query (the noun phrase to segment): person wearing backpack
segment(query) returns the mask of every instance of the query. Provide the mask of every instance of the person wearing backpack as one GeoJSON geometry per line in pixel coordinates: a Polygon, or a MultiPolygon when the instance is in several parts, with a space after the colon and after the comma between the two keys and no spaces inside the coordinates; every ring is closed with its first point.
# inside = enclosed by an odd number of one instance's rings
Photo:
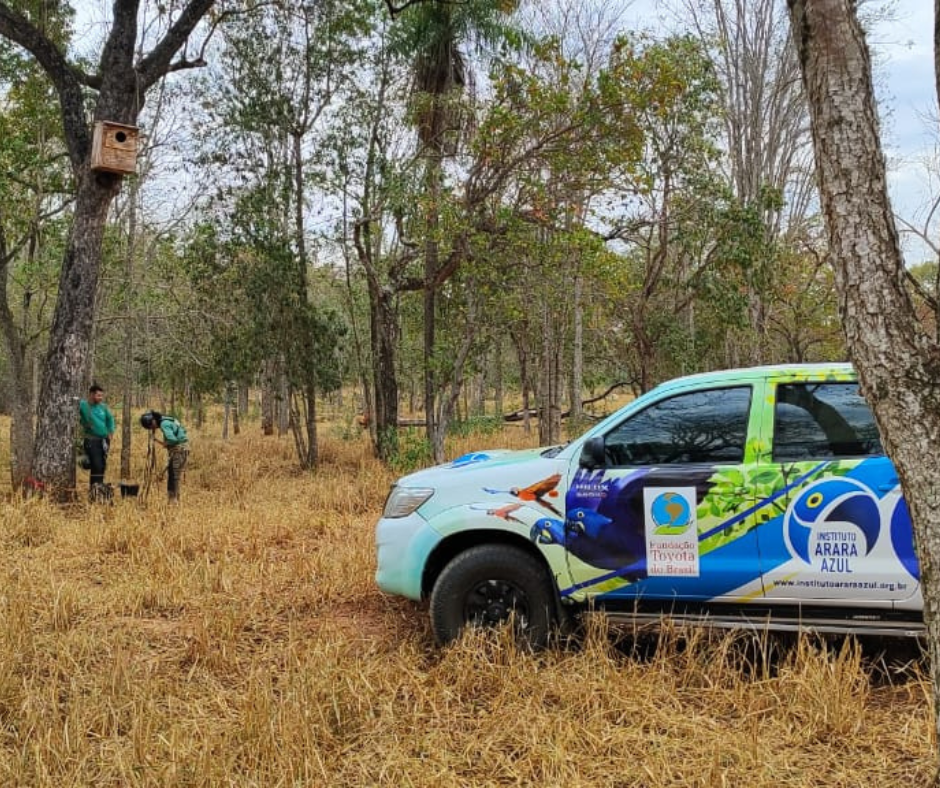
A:
{"type": "Polygon", "coordinates": [[[179,483],[189,455],[189,445],[186,431],[180,422],[176,419],[163,415],[157,411],[149,410],[140,417],[141,426],[152,432],[155,440],[168,450],[167,487],[169,501],[177,501],[179,497],[179,483]],[[162,438],[157,437],[158,431],[162,438]]]}

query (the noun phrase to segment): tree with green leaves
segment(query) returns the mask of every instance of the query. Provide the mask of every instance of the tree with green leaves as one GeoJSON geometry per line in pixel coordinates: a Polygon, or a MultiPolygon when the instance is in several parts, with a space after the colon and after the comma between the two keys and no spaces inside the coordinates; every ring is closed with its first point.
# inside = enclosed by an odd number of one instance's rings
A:
{"type": "Polygon", "coordinates": [[[424,277],[424,347],[426,360],[424,393],[427,435],[435,461],[442,461],[444,432],[437,416],[437,386],[435,371],[437,310],[436,303],[437,292],[446,276],[448,262],[442,261],[440,252],[441,238],[440,221],[445,159],[455,153],[462,136],[466,134],[472,112],[465,102],[472,87],[473,75],[465,47],[470,45],[489,46],[517,42],[518,36],[508,24],[508,15],[516,3],[505,0],[470,0],[460,3],[434,2],[411,4],[393,10],[399,12],[411,5],[398,21],[401,52],[413,53],[413,120],[425,166],[424,277]]]}
{"type": "MultiPolygon", "coordinates": [[[[613,333],[622,335],[615,354],[623,358],[630,382],[643,392],[671,372],[690,371],[670,362],[691,359],[700,354],[695,348],[696,320],[695,301],[711,291],[713,308],[720,296],[730,297],[736,288],[725,286],[726,278],[715,270],[718,266],[746,265],[748,259],[740,245],[744,223],[717,176],[717,84],[701,45],[689,36],[676,36],[658,42],[634,35],[618,38],[600,85],[612,101],[619,100],[640,131],[634,155],[612,170],[595,219],[601,236],[620,258],[610,258],[603,286],[618,315],[613,333]]],[[[722,315],[734,315],[733,303],[722,315]]]]}
{"type": "MultiPolygon", "coordinates": [[[[14,490],[20,488],[32,471],[36,402],[34,370],[40,361],[40,344],[47,336],[51,303],[55,297],[56,257],[61,255],[66,226],[63,218],[71,203],[71,183],[61,134],[57,132],[54,88],[38,66],[8,42],[0,38],[0,234],[0,339],[10,366],[4,378],[8,388],[12,416],[11,433],[11,479],[14,490]]],[[[46,30],[50,36],[64,45],[68,35],[67,15],[50,16],[46,30]]]]}
{"type": "Polygon", "coordinates": [[[372,3],[321,2],[316,4],[292,2],[262,5],[226,26],[221,71],[224,77],[215,87],[205,86],[210,95],[217,95],[214,117],[230,131],[224,138],[209,133],[209,155],[216,161],[228,159],[233,148],[239,152],[232,173],[246,184],[241,188],[227,187],[233,208],[233,225],[244,249],[249,249],[260,265],[266,260],[274,280],[256,283],[266,289],[265,297],[276,298],[279,311],[270,315],[268,326],[277,338],[271,360],[290,383],[291,425],[302,467],[311,468],[317,464],[316,395],[336,385],[329,382],[329,365],[319,370],[313,362],[320,339],[305,334],[319,330],[335,340],[336,315],[318,316],[308,273],[313,261],[308,220],[311,198],[310,176],[316,172],[314,161],[318,136],[338,97],[350,88],[375,7],[372,3]],[[299,340],[309,343],[296,348],[299,340]]]}
{"type": "MultiPolygon", "coordinates": [[[[65,145],[76,188],[74,214],[61,268],[58,298],[52,324],[39,397],[33,475],[57,495],[66,496],[74,485],[73,446],[75,398],[82,388],[91,343],[102,242],[108,211],[123,182],[120,174],[91,170],[93,123],[104,121],[135,126],[149,91],[168,73],[202,65],[202,51],[190,57],[185,45],[212,8],[215,0],[191,0],[180,7],[160,6],[157,11],[166,21],[165,31],[145,54],[137,54],[139,0],[114,0],[110,29],[94,70],[89,70],[70,59],[60,41],[50,34],[48,23],[56,17],[46,3],[0,1],[0,35],[28,52],[42,68],[57,91],[65,145]]],[[[69,8],[60,6],[53,10],[63,13],[69,8]]]]}
{"type": "Polygon", "coordinates": [[[386,461],[394,458],[398,450],[399,392],[399,348],[402,298],[424,286],[415,268],[421,256],[417,241],[408,234],[414,223],[414,196],[417,189],[418,158],[400,153],[412,146],[405,136],[405,101],[408,89],[403,76],[404,58],[393,49],[387,23],[376,25],[371,46],[360,59],[362,74],[344,95],[324,143],[315,156],[319,167],[333,175],[324,178],[326,191],[343,205],[338,244],[342,248],[346,274],[347,299],[357,374],[361,381],[363,408],[376,456],[386,461]],[[360,274],[365,283],[368,320],[368,342],[359,341],[355,305],[360,274]]]}

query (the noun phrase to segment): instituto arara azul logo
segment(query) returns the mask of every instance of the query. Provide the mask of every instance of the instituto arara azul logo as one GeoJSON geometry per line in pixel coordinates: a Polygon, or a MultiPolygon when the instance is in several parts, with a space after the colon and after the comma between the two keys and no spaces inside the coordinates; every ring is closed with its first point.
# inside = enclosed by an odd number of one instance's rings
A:
{"type": "Polygon", "coordinates": [[[881,528],[881,518],[876,498],[869,489],[857,481],[847,478],[822,480],[805,488],[793,502],[785,516],[784,534],[791,554],[822,573],[854,573],[858,560],[871,553],[878,539],[881,528]]]}

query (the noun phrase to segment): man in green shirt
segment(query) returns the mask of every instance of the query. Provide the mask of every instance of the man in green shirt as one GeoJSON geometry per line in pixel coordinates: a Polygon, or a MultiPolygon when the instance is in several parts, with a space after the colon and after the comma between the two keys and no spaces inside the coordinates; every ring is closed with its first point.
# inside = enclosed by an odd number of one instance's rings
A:
{"type": "Polygon", "coordinates": [[[90,464],[90,495],[94,497],[99,484],[103,486],[110,441],[115,430],[115,420],[104,400],[104,390],[94,383],[90,388],[88,398],[81,401],[79,407],[81,424],[84,436],[83,447],[90,464]]]}

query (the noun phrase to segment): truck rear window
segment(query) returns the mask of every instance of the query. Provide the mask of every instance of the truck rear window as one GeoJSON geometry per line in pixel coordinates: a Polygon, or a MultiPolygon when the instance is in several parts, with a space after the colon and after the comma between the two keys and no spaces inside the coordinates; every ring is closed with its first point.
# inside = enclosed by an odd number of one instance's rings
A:
{"type": "Polygon", "coordinates": [[[879,434],[871,411],[860,391],[857,383],[800,383],[778,385],[774,419],[773,460],[779,462],[791,462],[808,460],[879,455],[883,452],[879,434]]]}

